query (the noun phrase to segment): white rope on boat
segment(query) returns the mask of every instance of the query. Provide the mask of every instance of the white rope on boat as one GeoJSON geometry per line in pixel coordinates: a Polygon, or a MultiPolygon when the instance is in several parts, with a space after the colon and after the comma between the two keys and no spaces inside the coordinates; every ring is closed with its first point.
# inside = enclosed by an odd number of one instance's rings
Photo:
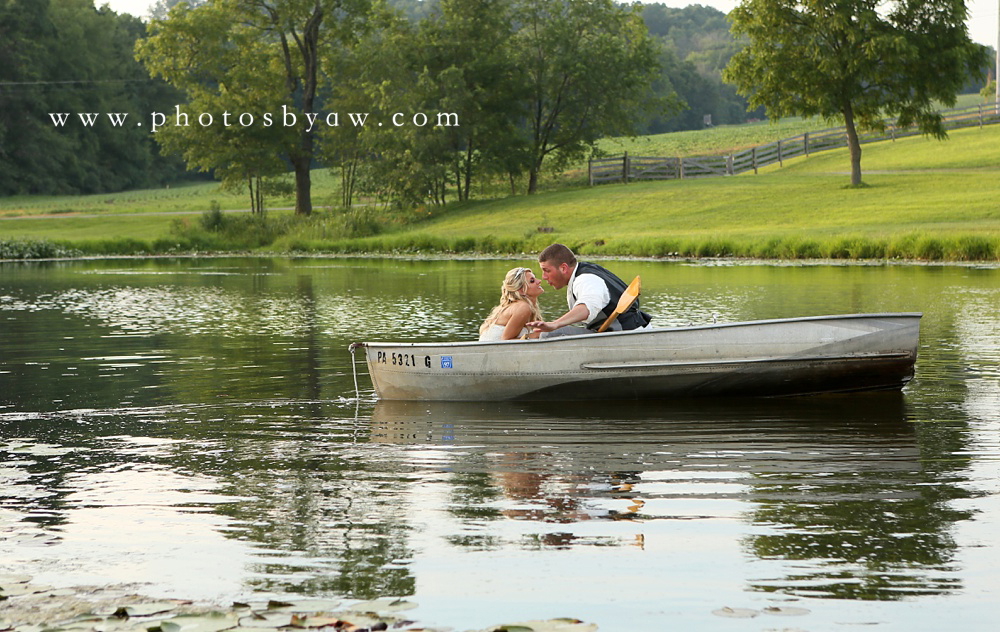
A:
{"type": "Polygon", "coordinates": [[[364,343],[351,343],[349,346],[349,350],[351,354],[351,361],[354,384],[356,401],[360,401],[360,394],[358,385],[356,363],[354,353],[356,348],[365,346],[364,343]]]}

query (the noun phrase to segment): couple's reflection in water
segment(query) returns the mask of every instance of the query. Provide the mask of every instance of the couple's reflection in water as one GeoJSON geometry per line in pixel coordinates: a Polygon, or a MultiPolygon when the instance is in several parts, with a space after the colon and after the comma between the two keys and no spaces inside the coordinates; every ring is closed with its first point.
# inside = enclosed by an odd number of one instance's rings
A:
{"type": "MultiPolygon", "coordinates": [[[[489,529],[488,521],[515,520],[546,523],[530,541],[534,546],[571,547],[579,545],[643,546],[643,523],[662,520],[711,520],[713,515],[691,515],[685,501],[735,500],[745,506],[739,517],[748,524],[741,548],[763,564],[765,576],[749,579],[751,590],[838,598],[892,600],[910,595],[946,593],[960,588],[951,529],[970,514],[950,507],[951,500],[962,496],[961,463],[953,458],[952,447],[921,436],[923,426],[908,418],[905,395],[895,392],[801,398],[658,402],[518,403],[477,403],[377,402],[372,416],[371,441],[455,448],[451,468],[457,475],[452,512],[489,529]],[[627,537],[611,527],[595,539],[593,528],[579,529],[581,522],[634,520],[636,528],[627,537]]],[[[458,545],[481,543],[457,538],[458,545]]]]}

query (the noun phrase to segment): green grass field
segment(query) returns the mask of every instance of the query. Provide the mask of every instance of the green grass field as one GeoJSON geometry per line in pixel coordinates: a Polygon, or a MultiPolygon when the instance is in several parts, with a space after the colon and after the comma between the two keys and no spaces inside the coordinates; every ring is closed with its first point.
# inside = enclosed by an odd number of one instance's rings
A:
{"type": "Polygon", "coordinates": [[[865,188],[849,188],[847,149],[830,151],[786,162],[783,167],[773,166],[754,175],[674,181],[607,185],[473,203],[451,210],[405,232],[373,238],[364,243],[375,249],[401,248],[409,243],[452,243],[455,250],[474,237],[482,243],[536,250],[552,240],[562,241],[584,253],[609,254],[792,257],[892,257],[942,259],[996,259],[1000,253],[1000,127],[954,131],[945,142],[919,137],[864,145],[865,188]],[[553,229],[541,234],[539,228],[553,229]]]}
{"type": "MultiPolygon", "coordinates": [[[[165,190],[62,198],[10,198],[0,201],[0,241],[16,239],[46,240],[92,253],[154,252],[217,249],[323,252],[532,252],[552,241],[563,241],[585,254],[661,256],[730,256],[792,258],[896,258],[938,260],[1000,260],[1000,125],[952,131],[945,142],[919,137],[863,145],[862,165],[866,187],[849,188],[847,149],[824,152],[738,176],[565,188],[534,195],[475,201],[427,213],[398,214],[376,229],[359,231],[357,227],[380,223],[378,212],[369,211],[364,218],[331,218],[328,212],[301,222],[290,221],[289,211],[271,211],[269,217],[280,219],[285,227],[263,246],[198,234],[199,214],[214,202],[224,209],[246,208],[245,198],[224,194],[212,183],[165,190]]],[[[788,137],[825,124],[791,121],[774,125],[760,124],[613,141],[622,149],[604,148],[609,153],[664,155],[714,153],[788,137]]],[[[316,171],[314,179],[314,205],[322,206],[336,199],[337,180],[327,172],[316,171]]],[[[269,200],[269,207],[291,206],[291,200],[269,200]]]]}

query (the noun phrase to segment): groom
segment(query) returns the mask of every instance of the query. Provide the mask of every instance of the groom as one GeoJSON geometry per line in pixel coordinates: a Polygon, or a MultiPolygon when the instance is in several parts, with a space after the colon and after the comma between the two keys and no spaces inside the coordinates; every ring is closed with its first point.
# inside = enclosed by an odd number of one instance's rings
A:
{"type": "MultiPolygon", "coordinates": [[[[573,252],[564,245],[556,243],[545,248],[538,256],[543,279],[556,290],[566,286],[569,311],[553,321],[528,321],[527,326],[542,332],[542,338],[547,337],[595,332],[614,310],[627,284],[605,268],[592,263],[577,261],[573,252]],[[574,325],[581,322],[586,329],[574,325]]],[[[640,310],[638,300],[609,325],[608,332],[644,328],[649,324],[651,317],[640,310]]]]}

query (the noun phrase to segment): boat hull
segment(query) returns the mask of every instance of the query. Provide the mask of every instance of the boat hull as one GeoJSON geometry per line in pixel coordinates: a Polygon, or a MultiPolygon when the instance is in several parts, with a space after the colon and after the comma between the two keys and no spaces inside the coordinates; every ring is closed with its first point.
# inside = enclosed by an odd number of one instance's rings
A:
{"type": "Polygon", "coordinates": [[[679,328],[652,329],[523,341],[434,343],[362,343],[376,395],[381,399],[459,401],[624,399],[653,399],[720,396],[775,396],[875,390],[900,390],[913,376],[919,333],[920,313],[858,314],[768,320],[679,328]]]}

